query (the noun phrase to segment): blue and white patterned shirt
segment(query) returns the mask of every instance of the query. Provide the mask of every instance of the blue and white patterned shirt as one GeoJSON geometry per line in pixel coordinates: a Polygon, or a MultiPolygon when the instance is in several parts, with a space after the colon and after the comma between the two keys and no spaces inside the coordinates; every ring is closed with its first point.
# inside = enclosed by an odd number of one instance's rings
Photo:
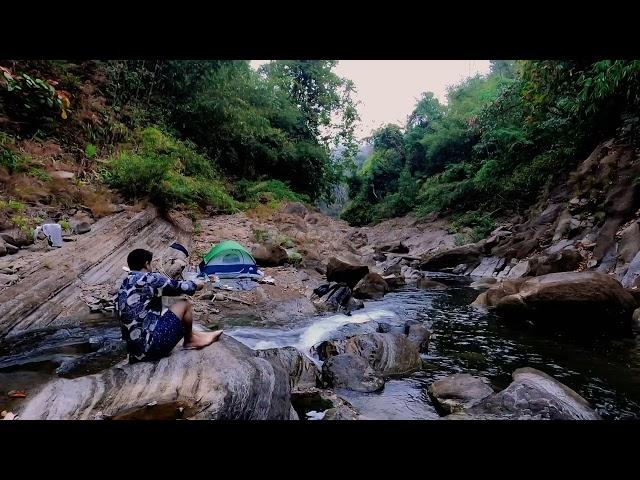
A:
{"type": "Polygon", "coordinates": [[[127,343],[128,353],[140,361],[148,350],[158,320],[162,314],[162,296],[176,296],[184,294],[193,295],[197,288],[195,283],[191,281],[180,281],[171,279],[157,272],[131,272],[123,281],[118,291],[115,302],[115,312],[121,323],[123,338],[127,343]]]}

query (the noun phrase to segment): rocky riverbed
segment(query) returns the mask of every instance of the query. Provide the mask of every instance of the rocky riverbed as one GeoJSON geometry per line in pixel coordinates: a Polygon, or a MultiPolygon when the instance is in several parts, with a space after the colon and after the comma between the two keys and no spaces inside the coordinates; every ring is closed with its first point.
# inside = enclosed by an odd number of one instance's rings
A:
{"type": "Polygon", "coordinates": [[[178,213],[162,220],[155,210],[125,211],[100,220],[74,242],[43,254],[23,250],[11,255],[9,267],[17,277],[1,290],[0,407],[23,418],[330,419],[429,419],[452,418],[487,419],[569,419],[636,418],[640,413],[640,363],[632,315],[637,305],[636,294],[603,273],[553,273],[508,280],[496,274],[470,277],[430,271],[458,266],[472,257],[481,266],[487,257],[476,244],[456,248],[444,222],[395,219],[396,235],[389,235],[390,224],[356,229],[297,203],[268,214],[253,212],[202,219],[194,226],[178,213]],[[192,249],[191,264],[212,244],[231,237],[251,249],[270,282],[247,291],[225,291],[208,287],[193,297],[198,328],[225,328],[222,342],[200,352],[176,351],[161,362],[127,365],[117,325],[109,316],[109,295],[119,280],[128,250],[142,246],[160,252],[175,239],[192,249]],[[616,323],[618,329],[586,329],[572,311],[579,306],[584,314],[597,309],[598,325],[616,323]],[[539,316],[565,328],[551,331],[527,318],[539,316]],[[526,321],[511,322],[512,312],[526,321]]]}

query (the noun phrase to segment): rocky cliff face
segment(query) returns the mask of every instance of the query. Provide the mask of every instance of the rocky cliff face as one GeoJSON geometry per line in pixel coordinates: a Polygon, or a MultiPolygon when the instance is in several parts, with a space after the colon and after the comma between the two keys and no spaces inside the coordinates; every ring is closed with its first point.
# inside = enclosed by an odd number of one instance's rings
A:
{"type": "Polygon", "coordinates": [[[544,275],[557,272],[593,270],[611,274],[628,289],[639,285],[640,267],[640,198],[636,179],[640,178],[640,159],[635,148],[619,141],[610,140],[601,144],[579,166],[571,175],[567,183],[559,186],[532,208],[524,218],[505,222],[493,231],[489,237],[477,243],[455,249],[444,248],[424,256],[420,265],[423,270],[455,271],[479,277],[514,278],[544,275]]]}

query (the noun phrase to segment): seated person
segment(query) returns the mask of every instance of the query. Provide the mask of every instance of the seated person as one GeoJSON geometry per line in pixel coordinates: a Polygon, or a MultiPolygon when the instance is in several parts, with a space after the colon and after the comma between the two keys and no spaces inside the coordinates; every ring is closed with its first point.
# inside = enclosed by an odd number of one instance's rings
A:
{"type": "Polygon", "coordinates": [[[162,296],[192,295],[203,288],[204,283],[200,281],[180,281],[171,279],[159,273],[151,271],[152,252],[142,249],[134,249],[128,256],[127,261],[130,272],[120,286],[115,303],[115,312],[121,323],[123,338],[126,342],[130,362],[145,360],[155,360],[168,355],[183,337],[185,349],[200,349],[212,344],[221,336],[222,330],[211,332],[192,331],[192,303],[188,300],[183,300],[174,304],[163,312],[162,296]]]}

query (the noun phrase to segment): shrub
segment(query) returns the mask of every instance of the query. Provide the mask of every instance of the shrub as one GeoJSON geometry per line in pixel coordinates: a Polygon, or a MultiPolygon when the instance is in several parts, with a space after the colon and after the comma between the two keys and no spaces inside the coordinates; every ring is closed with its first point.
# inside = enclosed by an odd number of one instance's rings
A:
{"type": "Polygon", "coordinates": [[[22,117],[40,121],[45,120],[51,120],[58,116],[66,120],[70,109],[70,95],[66,92],[55,88],[58,82],[33,77],[25,73],[15,73],[4,67],[0,67],[0,90],[6,105],[9,110],[22,117]]]}
{"type": "Polygon", "coordinates": [[[289,185],[279,180],[272,179],[263,181],[254,181],[242,180],[235,183],[234,188],[234,195],[237,200],[244,202],[250,207],[260,203],[267,203],[271,208],[276,208],[284,201],[290,201],[304,203],[310,203],[310,198],[306,195],[297,193],[292,190],[289,185]]]}
{"type": "Polygon", "coordinates": [[[155,204],[164,209],[180,204],[185,206],[195,204],[203,207],[209,206],[224,212],[232,212],[237,210],[239,205],[225,190],[221,182],[215,179],[214,171],[207,159],[193,150],[191,146],[175,139],[154,128],[147,128],[134,134],[134,146],[121,152],[110,159],[107,167],[101,174],[107,184],[117,189],[126,197],[132,199],[148,198],[155,204]]]}
{"type": "Polygon", "coordinates": [[[88,159],[89,159],[93,158],[96,154],[97,151],[96,146],[90,143],[86,145],[85,150],[85,154],[88,159]]]}
{"type": "Polygon", "coordinates": [[[17,200],[11,199],[6,200],[0,200],[0,211],[10,211],[19,213],[23,212],[26,208],[25,204],[17,200]]]}
{"type": "Polygon", "coordinates": [[[63,219],[58,222],[63,230],[66,231],[71,231],[71,226],[69,220],[65,218],[66,219],[63,219]]]}
{"type": "Polygon", "coordinates": [[[468,236],[468,239],[472,242],[477,242],[488,236],[495,227],[495,222],[490,215],[479,211],[470,211],[462,214],[455,215],[451,224],[451,228],[455,231],[459,232],[463,229],[468,228],[472,228],[471,232],[468,236]]]}

